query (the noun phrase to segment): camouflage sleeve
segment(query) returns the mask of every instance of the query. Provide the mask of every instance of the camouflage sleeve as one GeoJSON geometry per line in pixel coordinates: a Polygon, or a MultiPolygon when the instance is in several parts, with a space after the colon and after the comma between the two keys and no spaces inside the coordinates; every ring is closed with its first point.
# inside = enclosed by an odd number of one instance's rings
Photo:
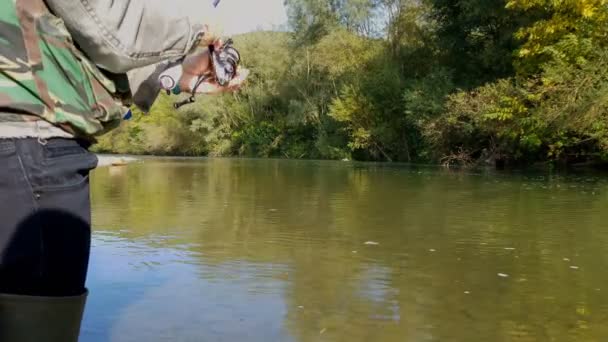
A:
{"type": "Polygon", "coordinates": [[[196,47],[204,35],[205,26],[201,23],[193,23],[189,17],[178,11],[174,7],[196,8],[200,0],[188,0],[177,6],[173,1],[159,0],[137,0],[125,1],[103,0],[46,0],[47,4],[55,14],[63,20],[74,39],[91,60],[101,67],[115,73],[122,73],[166,60],[182,57],[196,47]]]}

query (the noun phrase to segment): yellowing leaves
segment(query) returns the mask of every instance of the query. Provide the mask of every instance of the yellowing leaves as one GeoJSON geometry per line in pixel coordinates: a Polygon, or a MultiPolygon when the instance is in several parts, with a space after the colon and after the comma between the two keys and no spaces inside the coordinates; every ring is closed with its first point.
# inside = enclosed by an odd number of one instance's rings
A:
{"type": "Polygon", "coordinates": [[[541,13],[546,19],[537,21],[530,26],[522,29],[515,36],[525,42],[518,52],[517,56],[521,59],[518,63],[518,68],[522,73],[535,72],[540,68],[540,64],[550,60],[561,60],[571,64],[585,59],[585,54],[591,50],[582,47],[590,41],[598,44],[606,38],[608,23],[608,10],[606,0],[512,0],[507,3],[507,8],[522,12],[523,16],[530,12],[541,13]]]}
{"type": "Polygon", "coordinates": [[[588,18],[592,17],[594,14],[596,9],[591,7],[585,7],[582,11],[582,15],[583,17],[588,18]]]}
{"type": "Polygon", "coordinates": [[[376,42],[371,41],[349,32],[345,30],[335,30],[320,41],[313,49],[311,57],[311,63],[317,67],[327,70],[332,77],[336,77],[349,71],[359,70],[375,56],[381,50],[376,42]]]}
{"type": "Polygon", "coordinates": [[[590,18],[594,16],[597,12],[601,10],[602,7],[606,5],[606,0],[579,0],[577,5],[578,5],[577,9],[583,18],[590,18]]]}

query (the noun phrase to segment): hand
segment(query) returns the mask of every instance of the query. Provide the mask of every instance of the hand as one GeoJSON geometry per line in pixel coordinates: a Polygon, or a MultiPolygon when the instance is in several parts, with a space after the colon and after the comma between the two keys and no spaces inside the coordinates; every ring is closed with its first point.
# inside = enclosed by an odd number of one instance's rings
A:
{"type": "Polygon", "coordinates": [[[182,63],[182,75],[179,82],[181,90],[187,92],[191,92],[199,77],[212,72],[211,67],[211,60],[209,51],[206,49],[200,49],[196,52],[187,56],[182,63]]]}
{"type": "MultiPolygon", "coordinates": [[[[182,64],[182,76],[179,83],[182,91],[187,92],[191,92],[200,76],[213,72],[212,68],[211,57],[208,49],[204,48],[186,57],[182,64]]],[[[249,74],[249,70],[238,68],[236,76],[228,85],[223,87],[218,85],[213,78],[209,81],[203,82],[197,89],[197,93],[214,94],[230,91],[234,91],[240,88],[249,74]]],[[[220,48],[222,43],[221,40],[216,40],[216,49],[220,48]]]]}
{"type": "Polygon", "coordinates": [[[211,95],[216,94],[227,92],[232,92],[237,90],[241,88],[249,74],[249,69],[239,68],[236,75],[230,82],[228,85],[223,87],[217,84],[214,79],[207,81],[201,83],[197,89],[196,94],[207,94],[211,95]]]}

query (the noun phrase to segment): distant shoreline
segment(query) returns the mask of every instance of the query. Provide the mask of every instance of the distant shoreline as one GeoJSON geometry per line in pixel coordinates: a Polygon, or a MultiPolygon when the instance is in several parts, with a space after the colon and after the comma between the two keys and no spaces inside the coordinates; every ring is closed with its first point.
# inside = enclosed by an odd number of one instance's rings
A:
{"type": "Polygon", "coordinates": [[[140,160],[137,158],[129,156],[113,155],[107,155],[97,154],[98,160],[98,165],[96,166],[100,167],[111,166],[115,164],[126,164],[134,162],[140,160]]]}

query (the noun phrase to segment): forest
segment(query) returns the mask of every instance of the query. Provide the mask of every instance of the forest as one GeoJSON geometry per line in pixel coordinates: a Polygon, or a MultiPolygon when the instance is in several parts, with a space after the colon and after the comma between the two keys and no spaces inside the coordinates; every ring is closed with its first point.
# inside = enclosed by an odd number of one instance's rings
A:
{"type": "Polygon", "coordinates": [[[218,96],[201,96],[196,103],[177,110],[172,108],[177,96],[160,95],[149,115],[134,110],[134,118],[99,139],[93,150],[106,153],[194,156],[229,156],[428,163],[469,167],[487,165],[491,166],[601,164],[608,160],[608,0],[285,0],[289,18],[289,29],[282,32],[260,31],[234,37],[235,45],[241,52],[244,66],[252,70],[246,86],[237,92],[218,96]]]}

